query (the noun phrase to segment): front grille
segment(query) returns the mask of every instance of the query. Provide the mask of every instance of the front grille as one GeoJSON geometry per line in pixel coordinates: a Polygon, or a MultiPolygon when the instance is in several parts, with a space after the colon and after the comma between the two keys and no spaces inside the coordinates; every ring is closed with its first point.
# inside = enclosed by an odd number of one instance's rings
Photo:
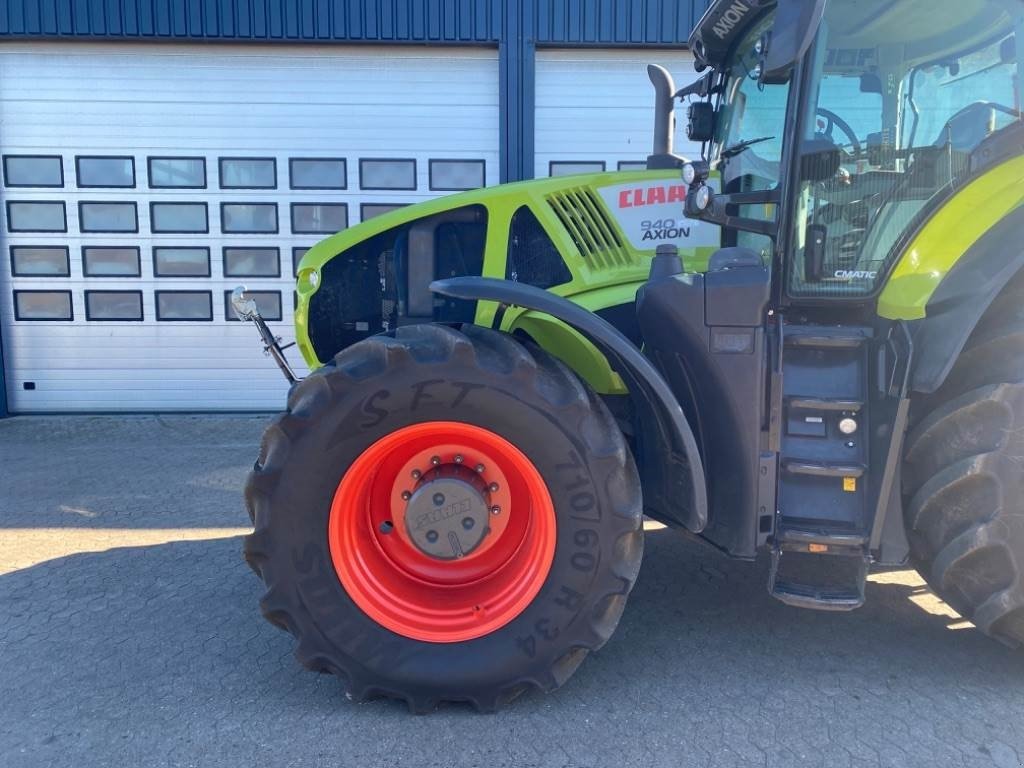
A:
{"type": "Polygon", "coordinates": [[[631,252],[624,245],[598,196],[588,188],[578,187],[559,191],[548,196],[547,201],[571,237],[580,254],[592,269],[608,269],[633,263],[631,252]]]}

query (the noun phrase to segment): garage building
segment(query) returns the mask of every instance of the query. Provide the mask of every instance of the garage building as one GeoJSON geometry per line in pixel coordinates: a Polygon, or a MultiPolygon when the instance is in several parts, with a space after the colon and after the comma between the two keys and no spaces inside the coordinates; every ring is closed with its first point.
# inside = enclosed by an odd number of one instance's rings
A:
{"type": "Polygon", "coordinates": [[[693,77],[692,58],[682,45],[706,4],[703,0],[360,0],[270,0],[9,0],[0,16],[0,149],[2,156],[2,265],[0,269],[0,413],[147,411],[276,410],[284,401],[285,383],[260,350],[254,330],[234,320],[226,295],[239,283],[258,293],[261,309],[278,335],[292,339],[293,269],[304,250],[325,236],[391,209],[453,191],[546,175],[638,167],[650,151],[653,94],[644,65],[660,62],[683,84],[693,77]]]}

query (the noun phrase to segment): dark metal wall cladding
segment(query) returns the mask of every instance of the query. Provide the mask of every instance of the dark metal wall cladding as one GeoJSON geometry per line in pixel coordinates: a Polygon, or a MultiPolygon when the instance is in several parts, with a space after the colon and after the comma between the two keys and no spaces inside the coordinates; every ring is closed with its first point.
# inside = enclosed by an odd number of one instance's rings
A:
{"type": "Polygon", "coordinates": [[[6,13],[0,16],[0,35],[24,37],[66,37],[206,39],[211,40],[362,41],[464,43],[488,43],[500,38],[502,0],[0,0],[0,7],[6,6],[6,13]]]}
{"type": "Polygon", "coordinates": [[[509,39],[510,16],[523,22],[518,32],[540,44],[627,45],[683,43],[708,0],[0,0],[0,37],[195,39],[234,41],[277,41],[400,42],[454,44],[490,44],[509,39]]]}
{"type": "Polygon", "coordinates": [[[710,0],[533,0],[535,12],[536,42],[541,45],[579,44],[584,45],[676,45],[686,42],[692,29],[708,5],[710,0]]]}

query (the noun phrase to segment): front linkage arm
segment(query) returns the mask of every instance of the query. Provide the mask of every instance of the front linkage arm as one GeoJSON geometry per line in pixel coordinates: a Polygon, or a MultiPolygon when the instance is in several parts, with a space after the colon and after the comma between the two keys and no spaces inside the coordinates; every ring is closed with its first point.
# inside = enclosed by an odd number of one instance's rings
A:
{"type": "Polygon", "coordinates": [[[243,321],[250,321],[254,323],[260,335],[264,345],[264,354],[269,355],[275,362],[291,386],[299,380],[293,371],[284,354],[284,350],[294,345],[295,342],[282,346],[280,337],[275,336],[259,313],[255,300],[246,295],[246,286],[239,286],[234,289],[231,296],[231,304],[237,316],[243,321]]]}

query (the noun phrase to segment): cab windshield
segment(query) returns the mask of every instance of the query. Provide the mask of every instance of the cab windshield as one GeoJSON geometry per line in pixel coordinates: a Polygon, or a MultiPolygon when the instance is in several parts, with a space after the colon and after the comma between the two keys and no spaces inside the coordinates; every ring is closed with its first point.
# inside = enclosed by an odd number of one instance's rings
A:
{"type": "MultiPolygon", "coordinates": [[[[719,160],[720,183],[723,192],[731,193],[775,189],[781,181],[782,153],[789,85],[763,85],[758,82],[758,56],[755,51],[756,42],[770,29],[774,19],[774,13],[769,13],[747,32],[736,47],[732,62],[727,71],[716,124],[715,153],[719,160]]],[[[745,246],[759,252],[766,264],[770,261],[772,242],[767,236],[745,232],[726,232],[725,236],[735,240],[723,244],[745,246]]],[[[740,206],[739,216],[771,220],[775,215],[775,206],[767,205],[740,206]]]]}
{"type": "Polygon", "coordinates": [[[824,173],[803,173],[796,191],[794,252],[788,279],[791,296],[860,296],[871,294],[906,239],[933,209],[968,176],[970,156],[987,138],[1021,120],[1020,71],[1023,52],[1017,42],[1024,27],[1024,3],[1018,0],[834,0],[828,4],[809,66],[813,86],[804,109],[800,152],[839,147],[839,162],[824,173]]]}

